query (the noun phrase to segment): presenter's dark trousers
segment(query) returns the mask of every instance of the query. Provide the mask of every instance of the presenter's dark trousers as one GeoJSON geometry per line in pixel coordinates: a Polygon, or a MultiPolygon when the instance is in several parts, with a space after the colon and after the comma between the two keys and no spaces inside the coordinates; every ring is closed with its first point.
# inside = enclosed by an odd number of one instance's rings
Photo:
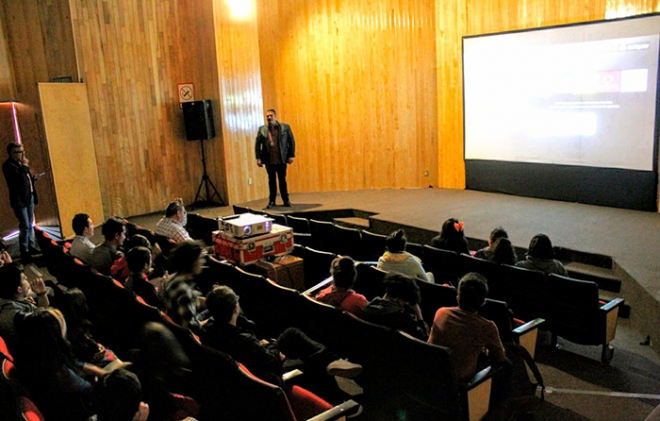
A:
{"type": "Polygon", "coordinates": [[[275,203],[277,192],[277,183],[279,183],[279,187],[282,200],[285,203],[289,202],[289,197],[286,178],[287,164],[275,164],[273,165],[266,165],[266,169],[268,174],[269,188],[269,202],[275,203]]]}

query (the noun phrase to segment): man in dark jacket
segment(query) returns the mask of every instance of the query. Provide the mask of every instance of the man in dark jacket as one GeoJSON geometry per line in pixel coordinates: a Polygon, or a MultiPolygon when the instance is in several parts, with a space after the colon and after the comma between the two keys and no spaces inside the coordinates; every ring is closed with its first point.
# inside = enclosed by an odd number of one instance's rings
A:
{"type": "Polygon", "coordinates": [[[287,165],[294,163],[295,151],[295,140],[289,125],[278,121],[276,117],[276,112],[273,108],[266,111],[266,119],[268,124],[260,127],[256,138],[255,151],[258,166],[266,166],[269,182],[269,202],[266,208],[271,208],[275,206],[275,201],[277,193],[277,183],[279,182],[280,191],[284,206],[291,207],[287,186],[286,175],[287,165]]]}
{"type": "Polygon", "coordinates": [[[8,187],[10,199],[10,204],[19,222],[19,242],[21,257],[24,261],[29,260],[32,254],[38,253],[35,247],[34,235],[32,224],[34,213],[34,207],[37,203],[37,196],[34,183],[42,175],[36,176],[32,175],[23,145],[18,143],[12,142],[7,145],[7,152],[9,156],[2,166],[4,176],[8,187]]]}

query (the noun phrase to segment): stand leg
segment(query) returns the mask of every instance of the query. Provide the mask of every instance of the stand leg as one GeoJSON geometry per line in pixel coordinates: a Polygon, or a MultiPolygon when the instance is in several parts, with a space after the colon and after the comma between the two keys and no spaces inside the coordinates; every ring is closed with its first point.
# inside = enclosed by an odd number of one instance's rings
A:
{"type": "Polygon", "coordinates": [[[222,206],[226,206],[215,186],[210,179],[207,173],[206,166],[205,154],[204,145],[204,139],[200,140],[201,148],[202,161],[203,171],[203,175],[199,185],[197,191],[194,202],[194,205],[201,206],[217,205],[222,206]],[[200,195],[203,185],[205,188],[206,197],[205,200],[201,200],[201,195],[200,195]],[[217,196],[218,202],[214,202],[213,198],[217,196]],[[209,184],[212,189],[213,193],[212,195],[209,186],[209,184]]]}

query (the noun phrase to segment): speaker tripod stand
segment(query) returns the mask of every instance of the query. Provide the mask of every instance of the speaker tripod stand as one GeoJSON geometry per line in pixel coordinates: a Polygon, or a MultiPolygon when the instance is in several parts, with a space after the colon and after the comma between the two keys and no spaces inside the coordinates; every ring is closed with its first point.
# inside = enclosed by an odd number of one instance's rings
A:
{"type": "Polygon", "coordinates": [[[203,171],[203,175],[199,185],[197,191],[193,205],[195,207],[226,206],[225,205],[217,189],[211,180],[207,173],[205,156],[204,139],[200,139],[201,150],[203,171]],[[203,201],[201,195],[203,186],[205,190],[205,198],[203,201]],[[212,200],[217,197],[218,201],[212,200]],[[213,193],[211,196],[211,189],[213,193]]]}

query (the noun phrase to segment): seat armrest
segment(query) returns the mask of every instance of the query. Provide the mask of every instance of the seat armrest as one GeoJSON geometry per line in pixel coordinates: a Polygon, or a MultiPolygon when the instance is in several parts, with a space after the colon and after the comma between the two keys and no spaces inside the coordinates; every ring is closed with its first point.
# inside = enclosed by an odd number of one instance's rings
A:
{"type": "Polygon", "coordinates": [[[538,330],[545,322],[545,320],[541,318],[537,318],[518,327],[512,330],[514,335],[518,340],[518,343],[526,349],[533,358],[535,357],[535,351],[537,338],[538,334],[538,330]]]}
{"type": "Polygon", "coordinates": [[[599,307],[601,311],[609,312],[613,310],[615,308],[623,304],[624,300],[623,298],[616,298],[599,307]]]}
{"type": "Polygon", "coordinates": [[[282,376],[282,380],[283,380],[285,384],[298,377],[304,374],[301,370],[297,369],[294,369],[283,374],[282,376]]]}
{"type": "Polygon", "coordinates": [[[354,263],[358,264],[359,263],[370,266],[376,266],[378,265],[378,261],[357,261],[354,263]]]}
{"type": "Polygon", "coordinates": [[[537,329],[545,323],[545,319],[537,318],[518,327],[512,330],[516,336],[522,336],[528,333],[533,330],[537,329]]]}
{"type": "Polygon", "coordinates": [[[477,373],[465,387],[463,394],[463,409],[465,416],[464,418],[470,421],[474,421],[481,420],[489,410],[493,375],[500,369],[490,366],[477,373]]]}
{"type": "Polygon", "coordinates": [[[327,410],[320,414],[308,419],[308,421],[329,421],[343,419],[347,416],[357,413],[360,409],[360,405],[356,402],[352,400],[349,400],[345,402],[332,408],[327,410]]]}
{"type": "Polygon", "coordinates": [[[493,377],[493,376],[499,369],[495,367],[489,366],[474,374],[476,375],[466,384],[464,388],[466,391],[470,391],[488,380],[493,377]]]}
{"type": "Polygon", "coordinates": [[[329,277],[308,289],[302,292],[303,295],[307,295],[308,296],[313,297],[320,291],[325,288],[332,283],[333,279],[332,277],[329,277]]]}

